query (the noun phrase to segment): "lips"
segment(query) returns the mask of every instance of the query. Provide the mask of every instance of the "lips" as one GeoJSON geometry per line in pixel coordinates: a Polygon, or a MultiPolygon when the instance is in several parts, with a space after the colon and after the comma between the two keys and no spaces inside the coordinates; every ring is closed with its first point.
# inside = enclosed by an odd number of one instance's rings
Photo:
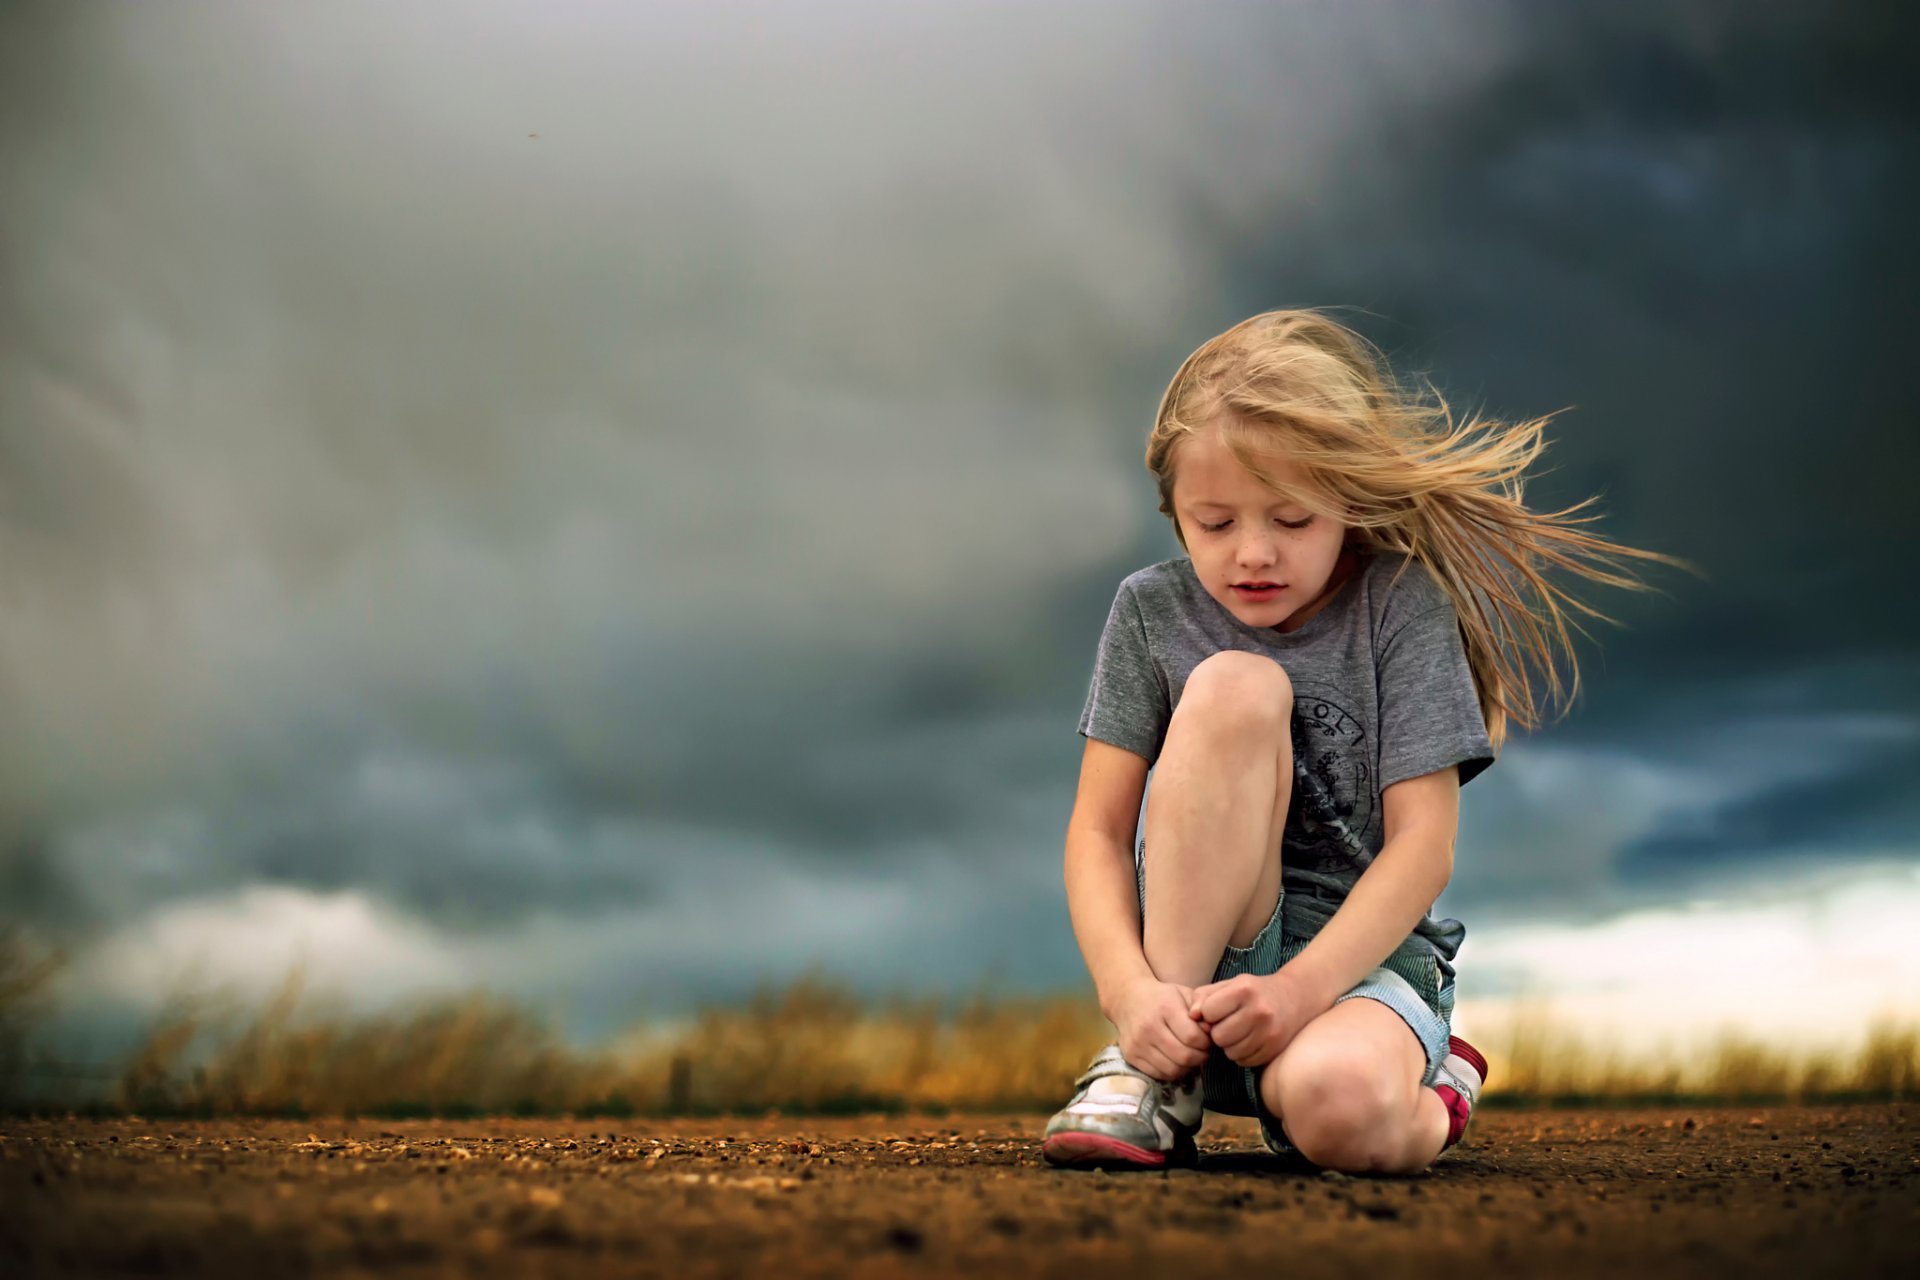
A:
{"type": "Polygon", "coordinates": [[[1269,599],[1284,589],[1284,585],[1267,582],[1232,584],[1231,590],[1242,599],[1257,601],[1269,599]]]}

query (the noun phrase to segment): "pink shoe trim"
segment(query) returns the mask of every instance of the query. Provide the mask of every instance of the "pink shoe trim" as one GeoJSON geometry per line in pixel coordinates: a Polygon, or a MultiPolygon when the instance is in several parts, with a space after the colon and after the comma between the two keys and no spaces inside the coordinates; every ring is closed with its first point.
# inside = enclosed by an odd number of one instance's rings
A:
{"type": "Polygon", "coordinates": [[[1088,1133],[1064,1132],[1047,1139],[1043,1145],[1043,1153],[1056,1163],[1090,1163],[1102,1161],[1122,1162],[1152,1167],[1162,1167],[1167,1159],[1166,1153],[1149,1151],[1104,1135],[1088,1133]]]}
{"type": "Polygon", "coordinates": [[[1432,1086],[1448,1110],[1449,1122],[1447,1139],[1443,1145],[1443,1150],[1458,1143],[1464,1132],[1470,1117],[1470,1105],[1465,1097],[1452,1087],[1447,1085],[1432,1086]]]}
{"type": "Polygon", "coordinates": [[[1488,1065],[1483,1055],[1469,1043],[1456,1036],[1449,1036],[1449,1051],[1471,1064],[1479,1075],[1484,1086],[1488,1073],[1488,1065]]]}

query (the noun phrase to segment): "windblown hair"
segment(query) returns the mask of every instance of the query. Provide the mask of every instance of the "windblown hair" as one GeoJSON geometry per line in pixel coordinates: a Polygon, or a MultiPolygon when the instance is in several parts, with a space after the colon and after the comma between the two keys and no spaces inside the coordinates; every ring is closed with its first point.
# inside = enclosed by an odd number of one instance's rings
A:
{"type": "Polygon", "coordinates": [[[1161,508],[1186,546],[1172,500],[1180,444],[1196,431],[1214,427],[1237,460],[1271,490],[1347,527],[1349,543],[1364,553],[1399,552],[1425,565],[1455,606],[1485,725],[1496,751],[1503,744],[1509,721],[1527,730],[1538,724],[1530,664],[1544,674],[1548,696],[1568,709],[1579,690],[1579,669],[1568,627],[1590,636],[1567,611],[1614,622],[1547,579],[1543,568],[1562,569],[1594,582],[1631,589],[1649,589],[1623,570],[1628,559],[1695,569],[1684,560],[1622,545],[1577,528],[1599,516],[1577,516],[1595,497],[1556,512],[1534,512],[1522,500],[1523,473],[1544,450],[1550,416],[1509,425],[1472,416],[1461,422],[1431,384],[1419,395],[1395,381],[1382,354],[1362,337],[1316,311],[1286,310],[1256,315],[1205,343],[1182,364],[1161,401],[1145,457],[1158,482],[1161,508]],[[1287,491],[1262,464],[1278,456],[1294,461],[1308,479],[1310,491],[1287,491]]]}

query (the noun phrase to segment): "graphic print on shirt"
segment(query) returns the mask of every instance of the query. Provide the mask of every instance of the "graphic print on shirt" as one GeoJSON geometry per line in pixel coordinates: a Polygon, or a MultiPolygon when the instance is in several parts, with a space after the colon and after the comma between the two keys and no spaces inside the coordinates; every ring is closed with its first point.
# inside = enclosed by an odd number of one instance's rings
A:
{"type": "Polygon", "coordinates": [[[1295,701],[1291,732],[1294,756],[1294,786],[1283,839],[1282,864],[1308,870],[1364,869],[1370,857],[1364,838],[1374,817],[1375,795],[1372,783],[1371,746],[1362,722],[1341,705],[1341,695],[1331,687],[1303,681],[1295,686],[1295,701]]]}

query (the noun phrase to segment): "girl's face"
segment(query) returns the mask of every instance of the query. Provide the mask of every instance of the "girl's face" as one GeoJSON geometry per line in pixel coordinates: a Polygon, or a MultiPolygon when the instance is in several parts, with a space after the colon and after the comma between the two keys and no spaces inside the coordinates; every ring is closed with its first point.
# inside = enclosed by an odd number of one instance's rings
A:
{"type": "MultiPolygon", "coordinates": [[[[1342,556],[1346,530],[1341,523],[1316,514],[1266,487],[1236,460],[1214,429],[1203,429],[1178,444],[1173,461],[1172,504],[1198,579],[1209,594],[1244,624],[1292,632],[1320,610],[1351,574],[1354,565],[1342,556]]],[[[1307,488],[1306,478],[1295,463],[1278,454],[1261,459],[1261,465],[1282,487],[1297,493],[1307,488]]]]}

